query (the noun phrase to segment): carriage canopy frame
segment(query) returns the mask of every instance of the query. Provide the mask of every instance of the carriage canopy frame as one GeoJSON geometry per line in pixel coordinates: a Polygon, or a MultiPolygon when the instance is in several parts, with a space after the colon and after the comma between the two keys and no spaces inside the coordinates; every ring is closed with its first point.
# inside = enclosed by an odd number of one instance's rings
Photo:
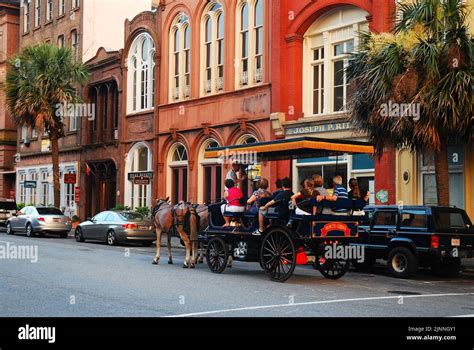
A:
{"type": "Polygon", "coordinates": [[[374,146],[367,142],[360,141],[340,140],[311,137],[298,137],[296,138],[268,141],[242,145],[208,148],[206,149],[204,157],[208,159],[211,158],[218,158],[225,159],[232,158],[237,159],[244,158],[252,160],[252,153],[256,161],[289,160],[304,158],[314,158],[334,156],[342,154],[365,154],[374,155],[374,146]]]}

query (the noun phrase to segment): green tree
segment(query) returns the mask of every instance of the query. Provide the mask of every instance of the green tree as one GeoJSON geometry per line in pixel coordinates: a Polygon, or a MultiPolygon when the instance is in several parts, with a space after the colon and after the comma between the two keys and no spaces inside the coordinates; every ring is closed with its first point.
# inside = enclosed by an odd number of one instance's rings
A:
{"type": "Polygon", "coordinates": [[[64,114],[58,106],[82,102],[76,92],[76,87],[80,84],[84,84],[88,81],[89,73],[86,67],[74,57],[73,51],[69,48],[61,48],[48,44],[25,47],[24,50],[10,60],[7,74],[5,87],[7,108],[19,126],[24,126],[35,128],[39,132],[47,131],[51,144],[53,171],[54,203],[56,207],[60,206],[59,150],[59,139],[65,136],[64,127],[64,114]]]}
{"type": "Polygon", "coordinates": [[[473,110],[473,47],[467,23],[468,10],[459,0],[415,0],[400,4],[399,11],[400,18],[395,26],[394,33],[385,33],[379,34],[361,33],[361,48],[352,55],[347,71],[348,78],[352,80],[355,92],[348,104],[349,118],[356,127],[367,134],[369,139],[374,145],[378,155],[382,154],[384,147],[390,144],[395,147],[409,147],[412,151],[434,154],[438,204],[449,206],[448,145],[452,142],[472,142],[474,125],[473,110]],[[403,113],[399,118],[386,113],[388,103],[407,104],[413,108],[413,112],[419,107],[419,115],[414,117],[414,113],[403,113]]]}

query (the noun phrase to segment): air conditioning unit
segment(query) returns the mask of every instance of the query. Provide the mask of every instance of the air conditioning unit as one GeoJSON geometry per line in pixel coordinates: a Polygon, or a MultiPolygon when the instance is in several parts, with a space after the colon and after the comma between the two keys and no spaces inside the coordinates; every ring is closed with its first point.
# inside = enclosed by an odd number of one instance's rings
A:
{"type": "Polygon", "coordinates": [[[24,138],[22,141],[24,145],[28,147],[30,144],[30,139],[28,138],[24,138]]]}

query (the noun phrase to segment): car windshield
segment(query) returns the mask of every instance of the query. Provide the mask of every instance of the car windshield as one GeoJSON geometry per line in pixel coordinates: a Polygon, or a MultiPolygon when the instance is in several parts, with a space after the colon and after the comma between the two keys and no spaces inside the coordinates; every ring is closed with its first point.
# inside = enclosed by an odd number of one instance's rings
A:
{"type": "Polygon", "coordinates": [[[40,215],[63,215],[63,214],[59,209],[55,208],[38,208],[36,209],[40,215]]]}
{"type": "Polygon", "coordinates": [[[466,214],[460,211],[442,210],[438,209],[433,211],[433,215],[434,219],[435,229],[440,230],[461,229],[465,229],[471,227],[471,224],[466,214]]]}
{"type": "Polygon", "coordinates": [[[144,219],[143,215],[133,212],[121,212],[120,215],[124,220],[137,221],[143,221],[144,219]]]}

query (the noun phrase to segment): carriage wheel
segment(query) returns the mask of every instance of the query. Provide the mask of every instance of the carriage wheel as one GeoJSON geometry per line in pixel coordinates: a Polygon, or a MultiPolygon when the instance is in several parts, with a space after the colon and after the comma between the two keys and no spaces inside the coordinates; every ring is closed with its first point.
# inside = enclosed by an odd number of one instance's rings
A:
{"type": "Polygon", "coordinates": [[[319,270],[322,275],[326,278],[335,280],[340,278],[345,275],[349,267],[349,260],[339,259],[327,259],[323,264],[319,265],[319,270]]]}
{"type": "Polygon", "coordinates": [[[296,250],[292,239],[288,233],[280,229],[274,229],[267,233],[262,242],[260,258],[260,264],[265,272],[273,281],[282,282],[286,281],[292,274],[296,265],[296,250]]]}
{"type": "Polygon", "coordinates": [[[210,240],[207,246],[206,253],[206,258],[209,269],[214,273],[222,273],[225,269],[227,265],[228,254],[226,246],[224,242],[221,238],[215,237],[210,240]]]}

